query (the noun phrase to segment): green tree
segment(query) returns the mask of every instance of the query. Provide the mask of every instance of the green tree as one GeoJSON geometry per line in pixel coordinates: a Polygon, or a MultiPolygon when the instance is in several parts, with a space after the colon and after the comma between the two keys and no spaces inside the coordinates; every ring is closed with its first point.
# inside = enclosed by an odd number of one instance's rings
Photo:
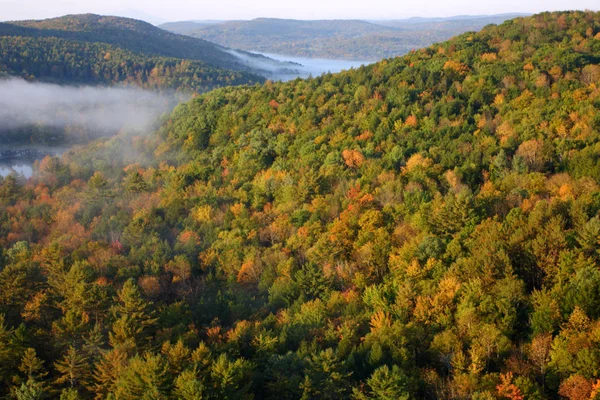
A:
{"type": "Polygon", "coordinates": [[[117,380],[114,391],[116,398],[133,400],[142,398],[151,400],[167,399],[168,389],[168,366],[165,360],[160,356],[147,353],[143,357],[137,356],[133,357],[129,362],[128,366],[122,371],[117,380]]]}
{"type": "Polygon", "coordinates": [[[337,355],[333,349],[329,348],[312,355],[307,359],[307,366],[305,382],[303,385],[303,398],[311,399],[315,398],[330,399],[336,399],[345,397],[350,390],[348,378],[352,375],[348,372],[345,364],[337,355]]]}
{"type": "Polygon", "coordinates": [[[59,385],[66,384],[71,388],[77,388],[82,386],[87,382],[89,373],[89,362],[82,351],[70,346],[67,351],[61,359],[55,363],[55,367],[60,376],[55,380],[59,385]]]}
{"type": "Polygon", "coordinates": [[[243,359],[239,358],[233,361],[228,358],[225,354],[221,354],[218,358],[213,361],[210,370],[210,375],[213,389],[212,393],[214,397],[225,399],[234,399],[251,397],[250,390],[251,382],[251,374],[254,366],[249,362],[243,359]]]}
{"type": "Polygon", "coordinates": [[[372,375],[367,380],[368,389],[367,393],[362,393],[358,390],[354,389],[354,397],[357,399],[401,400],[408,400],[410,397],[408,390],[408,378],[400,368],[395,365],[390,369],[387,365],[383,365],[374,371],[372,375]]]}
{"type": "Polygon", "coordinates": [[[18,377],[14,380],[21,383],[14,391],[15,397],[20,400],[32,400],[43,399],[48,395],[43,380],[48,374],[44,367],[44,361],[37,357],[35,349],[31,348],[27,348],[21,358],[21,362],[18,368],[24,378],[18,377]]]}
{"type": "Polygon", "coordinates": [[[110,343],[113,347],[121,346],[136,348],[143,348],[147,341],[150,329],[154,326],[157,320],[153,316],[153,312],[151,309],[151,303],[146,301],[142,296],[137,286],[132,279],[129,279],[118,293],[117,300],[117,304],[111,309],[111,313],[114,319],[112,330],[109,335],[110,343]]]}
{"type": "Polygon", "coordinates": [[[195,370],[186,370],[177,376],[175,383],[174,395],[183,400],[200,400],[206,398],[206,390],[204,384],[197,378],[197,374],[195,370]]]}

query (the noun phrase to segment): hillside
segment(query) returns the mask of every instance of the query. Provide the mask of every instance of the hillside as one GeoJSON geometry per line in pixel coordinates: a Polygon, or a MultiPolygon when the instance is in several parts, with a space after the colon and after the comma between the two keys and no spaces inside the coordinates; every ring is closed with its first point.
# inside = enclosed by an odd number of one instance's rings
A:
{"type": "Polygon", "coordinates": [[[86,14],[36,21],[15,21],[8,23],[0,23],[0,68],[16,75],[66,83],[101,83],[106,84],[124,82],[137,84],[143,87],[159,87],[202,92],[220,86],[259,82],[274,71],[292,69],[294,65],[239,51],[235,52],[204,40],[170,33],[144,22],[125,18],[86,14]]]}
{"type": "Polygon", "coordinates": [[[360,69],[307,80],[218,89],[178,106],[153,136],[118,136],[38,163],[38,175],[25,183],[9,176],[0,183],[0,389],[19,397],[105,398],[218,399],[594,399],[600,385],[600,156],[600,12],[563,12],[519,18],[360,69]]]}
{"type": "Polygon", "coordinates": [[[120,47],[101,43],[88,43],[79,41],[47,37],[0,36],[0,68],[11,75],[20,76],[29,80],[40,80],[68,84],[129,84],[148,89],[173,89],[190,92],[204,92],[221,86],[245,84],[265,81],[263,77],[245,72],[221,69],[202,62],[173,58],[160,57],[131,52],[120,47]]]}
{"type": "Polygon", "coordinates": [[[116,46],[135,53],[143,53],[147,55],[202,61],[214,67],[237,70],[244,70],[245,66],[235,57],[224,51],[222,47],[204,40],[191,38],[187,36],[178,35],[165,31],[145,22],[127,18],[97,15],[93,14],[83,14],[36,21],[14,21],[7,24],[0,24],[0,36],[50,37],[96,43],[103,43],[116,46]]]}
{"type": "Polygon", "coordinates": [[[427,46],[450,38],[455,35],[469,31],[476,31],[491,23],[497,24],[516,16],[514,13],[505,15],[472,17],[464,16],[436,19],[420,18],[389,21],[329,20],[300,21],[294,20],[261,18],[249,21],[231,21],[215,24],[203,24],[190,21],[162,24],[161,28],[174,32],[204,39],[226,46],[252,51],[310,57],[365,60],[377,60],[402,55],[411,50],[427,46]]]}

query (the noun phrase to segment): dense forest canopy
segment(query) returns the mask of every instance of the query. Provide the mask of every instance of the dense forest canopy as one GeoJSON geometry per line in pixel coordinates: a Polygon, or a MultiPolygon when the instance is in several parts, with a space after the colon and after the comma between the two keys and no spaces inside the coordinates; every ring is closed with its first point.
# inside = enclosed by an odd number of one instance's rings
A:
{"type": "Polygon", "coordinates": [[[37,176],[24,183],[9,175],[0,185],[0,374],[2,395],[24,398],[197,399],[201,398],[312,399],[594,399],[600,387],[600,13],[594,12],[545,13],[508,22],[353,71],[291,82],[218,89],[177,107],[154,135],[121,135],[39,163],[37,176]]]}
{"type": "Polygon", "coordinates": [[[309,21],[268,18],[260,18],[248,21],[200,22],[186,21],[161,24],[161,28],[174,32],[208,40],[226,46],[252,51],[257,51],[295,56],[361,60],[378,60],[405,54],[409,51],[431,45],[468,31],[477,31],[489,24],[499,24],[509,19],[519,16],[519,14],[503,14],[488,16],[460,16],[448,18],[414,18],[403,20],[378,21],[342,20],[315,20],[309,21]]]}

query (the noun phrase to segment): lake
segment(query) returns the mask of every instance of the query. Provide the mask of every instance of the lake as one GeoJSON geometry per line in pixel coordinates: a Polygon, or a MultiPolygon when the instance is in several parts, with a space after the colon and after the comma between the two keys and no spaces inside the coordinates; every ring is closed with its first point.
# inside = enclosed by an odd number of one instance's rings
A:
{"type": "Polygon", "coordinates": [[[63,147],[43,146],[39,145],[33,146],[20,146],[0,145],[0,176],[5,177],[11,174],[18,175],[28,178],[32,176],[34,171],[33,166],[36,161],[41,159],[48,155],[60,155],[67,149],[63,147]]]}
{"type": "Polygon", "coordinates": [[[307,78],[310,76],[316,77],[329,72],[334,73],[359,67],[363,65],[367,65],[376,62],[374,61],[360,60],[356,61],[350,60],[328,59],[312,58],[290,56],[277,54],[257,52],[253,51],[253,53],[261,54],[267,57],[280,61],[290,61],[301,65],[302,66],[295,67],[298,73],[296,74],[274,75],[272,79],[286,81],[298,78],[307,78]]]}

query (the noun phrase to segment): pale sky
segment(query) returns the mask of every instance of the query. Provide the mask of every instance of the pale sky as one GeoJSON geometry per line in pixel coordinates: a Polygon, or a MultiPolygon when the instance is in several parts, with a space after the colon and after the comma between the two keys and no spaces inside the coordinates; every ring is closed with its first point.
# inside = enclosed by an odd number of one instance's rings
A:
{"type": "Polygon", "coordinates": [[[409,0],[228,0],[42,0],[0,0],[0,20],[38,19],[59,16],[66,14],[89,13],[130,16],[148,20],[150,19],[168,21],[218,19],[216,20],[249,19],[260,17],[292,18],[299,19],[336,19],[340,18],[365,19],[392,19],[416,16],[429,17],[461,15],[466,14],[472,15],[517,12],[531,13],[572,9],[587,9],[596,10],[600,9],[600,0],[433,0],[419,1],[409,0]]]}

